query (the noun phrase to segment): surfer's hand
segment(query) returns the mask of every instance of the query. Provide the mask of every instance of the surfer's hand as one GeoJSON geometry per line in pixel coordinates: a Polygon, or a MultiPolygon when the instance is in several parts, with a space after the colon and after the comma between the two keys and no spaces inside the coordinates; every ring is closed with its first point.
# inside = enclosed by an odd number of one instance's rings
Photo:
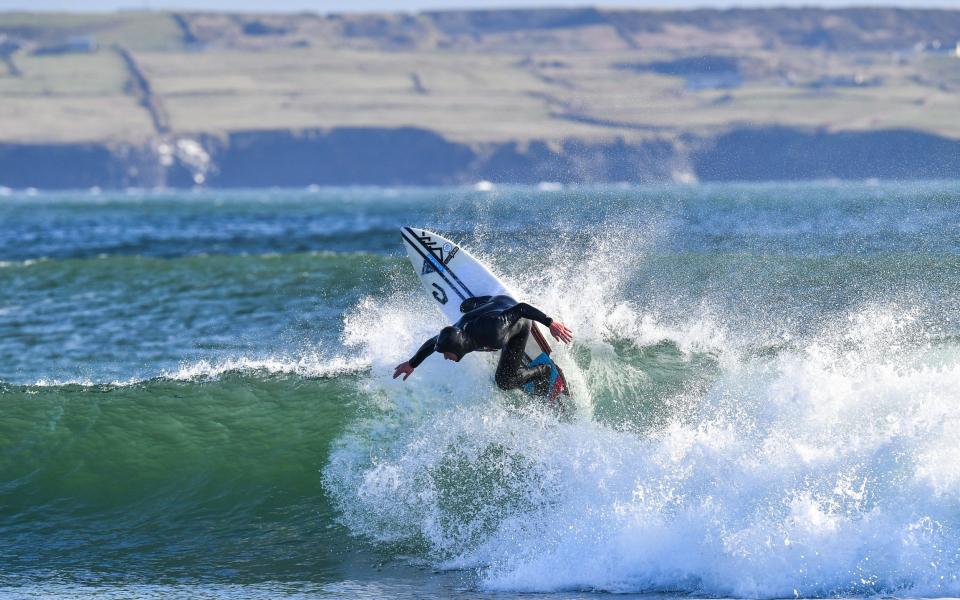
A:
{"type": "Polygon", "coordinates": [[[396,367],[394,372],[393,379],[395,379],[402,374],[404,375],[403,380],[404,382],[414,371],[414,367],[411,366],[409,361],[405,361],[407,362],[402,363],[396,367]]]}
{"type": "Polygon", "coordinates": [[[563,324],[558,321],[554,320],[549,327],[551,334],[559,341],[570,343],[573,338],[571,330],[569,329],[563,324]]]}

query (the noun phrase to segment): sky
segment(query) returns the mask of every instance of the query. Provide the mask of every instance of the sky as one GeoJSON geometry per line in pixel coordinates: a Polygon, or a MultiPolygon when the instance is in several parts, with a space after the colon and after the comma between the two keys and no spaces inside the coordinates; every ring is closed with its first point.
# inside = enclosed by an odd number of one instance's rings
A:
{"type": "Polygon", "coordinates": [[[269,12],[288,11],[307,11],[319,13],[357,11],[410,11],[446,9],[563,6],[582,6],[591,5],[615,7],[656,8],[688,8],[701,7],[724,8],[734,6],[752,7],[761,6],[814,6],[833,7],[875,5],[910,7],[960,8],[960,0],[0,0],[0,11],[24,10],[79,11],[104,11],[138,9],[164,10],[168,9],[191,10],[269,12]]]}

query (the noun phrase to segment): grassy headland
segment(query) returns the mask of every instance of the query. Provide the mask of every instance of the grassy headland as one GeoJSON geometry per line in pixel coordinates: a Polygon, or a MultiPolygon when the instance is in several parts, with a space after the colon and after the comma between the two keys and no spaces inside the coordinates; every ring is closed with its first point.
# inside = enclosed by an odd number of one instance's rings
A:
{"type": "Polygon", "coordinates": [[[540,143],[560,154],[562,144],[671,144],[681,155],[699,143],[747,128],[866,133],[904,130],[960,141],[960,59],[955,52],[960,34],[960,11],[877,9],[834,10],[806,9],[655,11],[575,9],[344,15],[248,15],[138,12],[95,15],[0,13],[0,143],[146,145],[188,137],[207,147],[238,132],[278,132],[418,128],[475,150],[507,144],[516,149],[540,143]]]}

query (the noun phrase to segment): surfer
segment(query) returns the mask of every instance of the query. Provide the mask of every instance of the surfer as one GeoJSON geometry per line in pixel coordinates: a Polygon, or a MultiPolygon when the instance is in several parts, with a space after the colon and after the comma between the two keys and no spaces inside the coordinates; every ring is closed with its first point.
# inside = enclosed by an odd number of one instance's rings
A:
{"type": "Polygon", "coordinates": [[[544,363],[527,368],[524,350],[531,328],[531,319],[546,326],[557,340],[567,343],[572,341],[572,333],[566,326],[526,303],[519,303],[509,295],[470,297],[462,302],[459,310],[463,315],[454,325],[443,328],[438,335],[427,340],[411,359],[397,366],[393,378],[403,375],[404,382],[428,356],[435,352],[442,353],[445,359],[459,362],[468,352],[502,350],[494,380],[504,390],[514,389],[533,382],[538,394],[545,394],[551,372],[550,366],[544,363]]]}

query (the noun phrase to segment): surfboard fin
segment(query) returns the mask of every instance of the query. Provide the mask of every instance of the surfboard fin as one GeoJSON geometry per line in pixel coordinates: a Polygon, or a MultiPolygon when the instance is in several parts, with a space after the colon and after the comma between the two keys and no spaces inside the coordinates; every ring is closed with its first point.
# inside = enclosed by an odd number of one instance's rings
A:
{"type": "Polygon", "coordinates": [[[559,396],[567,392],[567,389],[564,376],[561,376],[556,379],[554,384],[548,396],[549,400],[553,403],[559,399],[559,396]]]}

